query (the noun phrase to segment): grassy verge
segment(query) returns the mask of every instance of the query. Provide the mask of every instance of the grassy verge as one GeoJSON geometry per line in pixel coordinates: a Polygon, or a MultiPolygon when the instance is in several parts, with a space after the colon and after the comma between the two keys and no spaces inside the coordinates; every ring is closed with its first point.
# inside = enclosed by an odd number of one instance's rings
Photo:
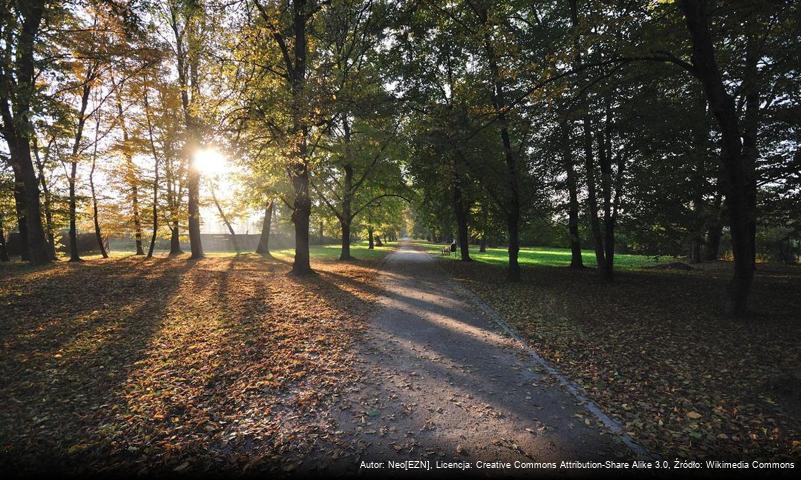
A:
{"type": "Polygon", "coordinates": [[[638,441],[666,458],[801,459],[801,320],[801,268],[759,266],[751,304],[756,313],[748,322],[736,322],[722,316],[719,307],[730,273],[720,270],[683,272],[647,270],[621,270],[613,284],[602,284],[593,270],[575,272],[563,267],[529,266],[523,269],[524,282],[510,285],[504,281],[505,268],[491,262],[442,261],[442,265],[501,314],[526,337],[536,350],[577,382],[638,441]]]}
{"type": "MultiPolygon", "coordinates": [[[[569,266],[571,259],[571,252],[567,249],[544,247],[525,247],[520,249],[519,260],[520,265],[539,266],[569,266]]],[[[615,266],[622,269],[634,269],[657,265],[676,260],[671,257],[657,257],[642,255],[616,254],[615,259],[615,266]]],[[[508,265],[508,253],[506,248],[487,248],[487,252],[479,252],[478,246],[470,245],[470,255],[472,259],[485,263],[497,265],[508,265]]],[[[414,245],[433,254],[440,254],[444,244],[435,244],[417,241],[414,245]]],[[[590,266],[595,264],[594,252],[582,251],[582,258],[585,265],[590,266]]],[[[458,251],[456,255],[442,257],[446,259],[459,260],[458,251]]]]}

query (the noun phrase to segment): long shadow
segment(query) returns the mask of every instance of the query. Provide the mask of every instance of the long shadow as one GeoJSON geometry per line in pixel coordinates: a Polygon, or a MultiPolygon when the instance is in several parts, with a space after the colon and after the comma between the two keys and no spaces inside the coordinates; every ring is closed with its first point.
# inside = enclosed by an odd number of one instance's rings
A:
{"type": "Polygon", "coordinates": [[[59,283],[67,283],[80,292],[82,306],[74,305],[72,296],[66,299],[67,305],[63,306],[45,295],[46,287],[39,285],[32,290],[32,294],[41,295],[39,307],[26,319],[34,330],[37,323],[45,328],[34,339],[24,339],[18,344],[13,336],[5,335],[3,341],[11,346],[15,354],[3,357],[3,377],[8,380],[2,387],[2,397],[9,399],[0,415],[4,441],[0,461],[3,470],[21,473],[64,472],[86,469],[116,449],[111,440],[115,438],[113,426],[121,420],[116,416],[124,411],[127,400],[119,395],[119,390],[149,348],[152,337],[161,324],[165,310],[184,275],[190,270],[191,264],[179,261],[168,261],[149,266],[161,270],[144,272],[139,267],[128,273],[118,273],[119,265],[111,264],[101,269],[79,266],[60,278],[59,283]],[[75,318],[94,307],[99,309],[90,322],[74,322],[75,318]]]}

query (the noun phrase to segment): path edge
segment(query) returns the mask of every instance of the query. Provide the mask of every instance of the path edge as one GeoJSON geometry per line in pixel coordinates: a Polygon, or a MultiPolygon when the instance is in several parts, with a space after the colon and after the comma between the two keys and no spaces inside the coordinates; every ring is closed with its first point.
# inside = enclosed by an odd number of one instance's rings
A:
{"type": "MultiPolygon", "coordinates": [[[[584,389],[562,373],[547,360],[542,357],[495,309],[457,279],[453,285],[459,294],[470,300],[483,314],[501,328],[505,334],[512,338],[523,348],[533,361],[549,374],[603,425],[620,439],[622,443],[632,451],[640,459],[648,461],[655,461],[661,458],[657,455],[651,452],[626,433],[622,424],[605,413],[601,407],[587,395],[584,389]]],[[[452,275],[444,269],[438,258],[425,251],[423,252],[435,259],[438,268],[442,269],[449,277],[453,279],[452,275]]]]}

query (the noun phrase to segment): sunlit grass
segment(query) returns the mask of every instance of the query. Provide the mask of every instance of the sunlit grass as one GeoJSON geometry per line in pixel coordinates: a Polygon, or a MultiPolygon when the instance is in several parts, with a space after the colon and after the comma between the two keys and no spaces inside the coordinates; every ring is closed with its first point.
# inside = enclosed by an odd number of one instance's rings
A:
{"type": "MultiPolygon", "coordinates": [[[[363,259],[380,260],[395,248],[396,242],[385,242],[383,247],[376,246],[373,250],[369,250],[367,242],[355,242],[351,244],[351,256],[357,259],[363,259]]],[[[333,261],[339,258],[341,250],[340,244],[329,244],[327,245],[315,245],[310,247],[310,255],[313,260],[333,261]]],[[[282,259],[291,261],[294,257],[294,248],[285,249],[272,251],[272,255],[282,259]]]]}
{"type": "MultiPolygon", "coordinates": [[[[542,247],[525,247],[520,249],[519,260],[520,265],[543,266],[569,266],[571,259],[571,250],[562,248],[542,247]]],[[[671,257],[662,257],[657,260],[654,256],[623,254],[615,254],[615,267],[627,269],[636,269],[659,264],[675,260],[671,257]]],[[[478,246],[470,245],[470,256],[474,260],[490,264],[504,265],[508,263],[508,253],[506,248],[487,248],[486,252],[480,254],[478,246]]],[[[413,243],[433,254],[440,254],[445,244],[434,244],[427,242],[417,241],[413,243]]],[[[596,262],[594,252],[585,249],[582,253],[583,262],[587,266],[594,266],[596,262]]],[[[460,259],[458,252],[454,255],[442,257],[454,260],[460,259]]]]}

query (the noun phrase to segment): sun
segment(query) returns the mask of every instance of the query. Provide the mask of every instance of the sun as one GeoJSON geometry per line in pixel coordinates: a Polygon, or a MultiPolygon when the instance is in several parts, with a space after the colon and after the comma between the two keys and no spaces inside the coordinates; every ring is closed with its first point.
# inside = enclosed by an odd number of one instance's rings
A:
{"type": "Polygon", "coordinates": [[[215,177],[227,173],[228,169],[227,161],[225,157],[220,151],[213,147],[198,149],[193,156],[192,167],[204,176],[210,176],[215,177]]]}

